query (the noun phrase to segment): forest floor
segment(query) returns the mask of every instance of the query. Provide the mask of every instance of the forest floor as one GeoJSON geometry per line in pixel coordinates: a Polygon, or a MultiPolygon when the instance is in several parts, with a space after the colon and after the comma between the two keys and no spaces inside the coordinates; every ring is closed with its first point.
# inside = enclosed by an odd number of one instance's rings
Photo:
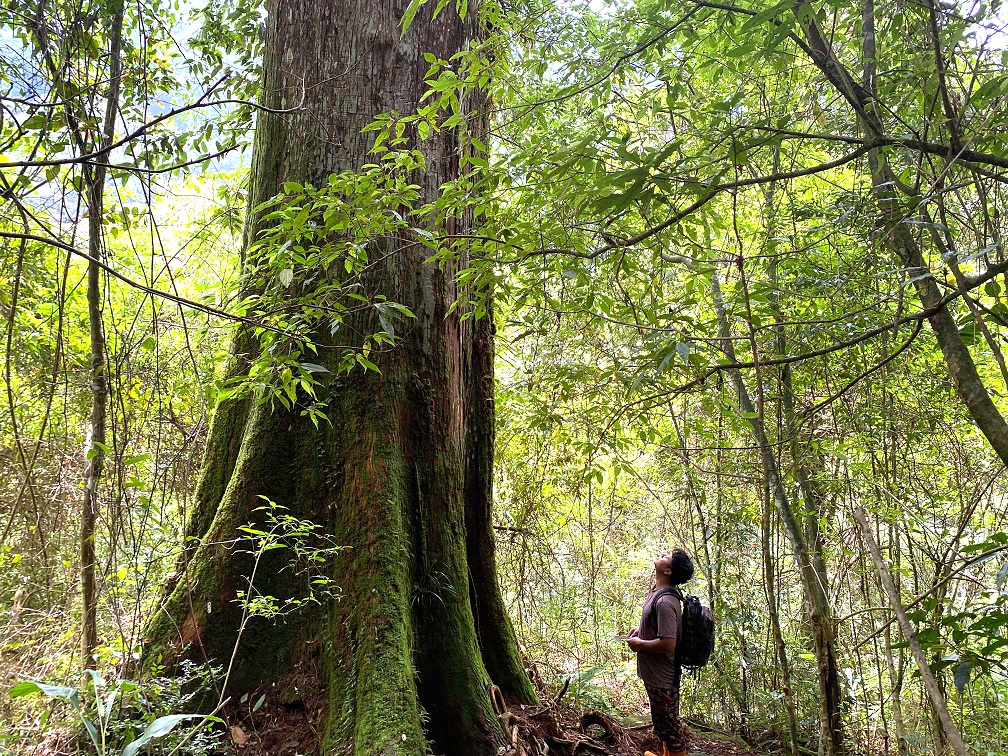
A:
{"type": "MultiPolygon", "coordinates": [[[[692,756],[756,756],[756,753],[743,744],[730,737],[715,737],[709,734],[700,734],[694,733],[688,752],[692,756]]],[[[617,752],[611,756],[641,756],[645,750],[649,749],[656,753],[661,754],[660,747],[652,734],[642,740],[638,750],[617,752]]]]}
{"type": "MultiPolygon", "coordinates": [[[[573,711],[556,712],[556,718],[532,717],[522,722],[518,738],[513,741],[515,747],[507,753],[535,756],[543,754],[542,743],[549,744],[545,754],[561,756],[642,756],[647,749],[661,755],[661,747],[654,735],[650,725],[624,728],[611,718],[594,712],[577,717],[573,711]],[[536,735],[538,744],[529,735],[536,735]]],[[[304,719],[288,712],[256,731],[242,729],[240,725],[231,729],[234,756],[266,756],[270,754],[294,754],[315,738],[305,736],[304,719]]],[[[688,753],[692,756],[762,756],[776,752],[773,748],[754,751],[737,736],[707,731],[699,731],[695,723],[688,753]]]]}
{"type": "MultiPolygon", "coordinates": [[[[534,707],[506,701],[497,688],[493,688],[492,700],[495,712],[510,742],[506,752],[510,756],[642,756],[648,749],[661,755],[661,749],[650,725],[650,713],[645,708],[630,719],[618,719],[603,712],[586,710],[565,697],[569,682],[564,684],[559,693],[549,695],[536,674],[533,679],[540,682],[539,699],[545,704],[534,707]]],[[[257,695],[252,695],[226,708],[222,715],[229,725],[229,736],[221,753],[230,756],[293,756],[300,753],[318,753],[321,746],[320,730],[326,704],[323,692],[307,684],[295,687],[302,692],[294,701],[275,696],[260,708],[249,706],[257,695]]],[[[753,748],[736,735],[721,731],[702,722],[686,719],[692,734],[689,756],[763,756],[780,752],[772,737],[759,748],[753,748]]]]}
{"type": "MultiPolygon", "coordinates": [[[[511,739],[511,749],[507,753],[522,756],[641,756],[647,750],[660,754],[661,749],[649,724],[625,727],[616,719],[600,712],[586,712],[567,705],[555,704],[529,712],[517,706],[497,712],[511,739]]],[[[233,756],[292,756],[297,753],[311,753],[319,747],[319,734],[309,710],[313,707],[272,706],[266,705],[252,717],[236,708],[226,718],[234,723],[230,729],[230,748],[223,751],[233,756]]],[[[755,751],[737,736],[712,730],[701,723],[688,721],[693,734],[689,751],[690,756],[762,756],[778,752],[772,745],[755,751]]]]}
{"type": "MultiPolygon", "coordinates": [[[[496,712],[510,740],[509,756],[642,756],[648,750],[661,755],[661,749],[649,723],[629,725],[605,713],[581,709],[557,698],[537,708],[513,704],[509,706],[497,695],[494,701],[496,712]]],[[[226,730],[210,737],[200,746],[185,751],[227,756],[288,756],[317,753],[321,750],[321,722],[324,717],[324,697],[320,691],[309,688],[313,694],[285,702],[269,701],[260,707],[251,703],[258,696],[249,696],[226,706],[219,714],[226,723],[226,730]]],[[[697,721],[686,720],[692,734],[689,756],[765,756],[782,753],[771,737],[759,747],[750,746],[738,736],[717,730],[697,721]]],[[[30,737],[18,743],[0,743],[0,756],[6,753],[36,756],[70,756],[81,753],[84,733],[72,724],[53,727],[32,743],[30,737]]],[[[650,714],[646,710],[631,718],[630,722],[647,722],[650,714]]],[[[181,733],[168,740],[189,739],[181,733]]]]}
{"type": "MultiPolygon", "coordinates": [[[[229,735],[208,751],[219,756],[292,756],[296,754],[317,752],[319,745],[318,733],[303,712],[263,710],[256,728],[247,721],[229,726],[229,735]]],[[[589,724],[587,733],[582,732],[580,724],[576,720],[566,725],[559,723],[557,729],[549,728],[554,735],[541,738],[539,742],[550,744],[545,754],[561,756],[642,756],[648,750],[661,754],[661,748],[648,725],[622,729],[618,725],[605,732],[593,729],[600,725],[589,724]]],[[[755,751],[735,736],[709,732],[698,733],[695,726],[688,752],[690,756],[763,756],[779,752],[772,748],[755,751]]],[[[72,727],[59,727],[53,729],[25,751],[5,751],[0,747],[0,753],[24,753],[33,756],[72,756],[80,753],[80,733],[72,727]]],[[[523,737],[509,753],[536,756],[544,753],[540,744],[537,748],[528,737],[529,731],[524,731],[523,737]]],[[[584,716],[590,720],[601,715],[592,713],[584,716]]]]}
{"type": "MultiPolygon", "coordinates": [[[[517,706],[519,712],[495,707],[506,732],[511,736],[511,752],[517,756],[540,756],[544,754],[556,754],[566,756],[641,756],[648,750],[661,755],[662,747],[654,735],[651,723],[627,726],[614,717],[595,711],[584,711],[557,701],[528,713],[517,706]]],[[[755,751],[738,736],[722,732],[695,721],[685,720],[692,734],[689,750],[690,756],[754,756],[775,753],[774,743],[755,751]]],[[[649,720],[649,713],[641,712],[636,721],[649,720]]]]}
{"type": "MultiPolygon", "coordinates": [[[[562,746],[568,744],[545,738],[551,747],[548,753],[595,754],[599,756],[641,756],[646,751],[661,754],[661,745],[655,737],[650,724],[633,727],[623,727],[614,719],[595,712],[584,714],[579,717],[575,711],[557,712],[557,720],[564,740],[571,741],[571,751],[564,751],[562,746]],[[592,740],[583,740],[586,736],[592,740]]],[[[691,735],[688,752],[690,756],[757,756],[740,737],[710,730],[700,723],[692,722],[690,729],[691,735]]],[[[761,754],[773,752],[762,749],[761,754]]],[[[525,752],[531,754],[537,753],[533,750],[525,752]]]]}

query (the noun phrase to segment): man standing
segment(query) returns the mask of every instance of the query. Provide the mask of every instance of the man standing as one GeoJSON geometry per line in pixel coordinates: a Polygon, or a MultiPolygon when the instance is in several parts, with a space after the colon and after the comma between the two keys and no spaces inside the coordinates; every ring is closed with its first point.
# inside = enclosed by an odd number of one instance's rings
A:
{"type": "MultiPolygon", "coordinates": [[[[663,756],[685,756],[688,743],[688,732],[681,722],[679,714],[681,667],[676,658],[675,650],[682,617],[681,594],[676,587],[690,580],[694,573],[693,563],[685,551],[678,549],[670,553],[662,553],[655,561],[655,587],[649,594],[644,604],[639,628],[630,631],[627,641],[629,648],[637,654],[637,673],[644,683],[649,698],[655,734],[662,744],[663,756]]],[[[657,756],[649,751],[644,756],[657,756]]]]}

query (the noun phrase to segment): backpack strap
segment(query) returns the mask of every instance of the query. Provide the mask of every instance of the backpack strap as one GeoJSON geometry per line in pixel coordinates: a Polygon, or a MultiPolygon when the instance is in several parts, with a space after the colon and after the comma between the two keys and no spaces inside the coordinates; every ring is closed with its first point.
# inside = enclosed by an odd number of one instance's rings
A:
{"type": "MultiPolygon", "coordinates": [[[[658,590],[651,608],[649,615],[649,619],[654,619],[657,628],[657,610],[659,599],[670,595],[679,599],[681,604],[683,603],[683,596],[680,590],[676,587],[666,587],[658,590]]],[[[680,619],[677,637],[681,637],[682,629],[682,623],[680,619]]]]}

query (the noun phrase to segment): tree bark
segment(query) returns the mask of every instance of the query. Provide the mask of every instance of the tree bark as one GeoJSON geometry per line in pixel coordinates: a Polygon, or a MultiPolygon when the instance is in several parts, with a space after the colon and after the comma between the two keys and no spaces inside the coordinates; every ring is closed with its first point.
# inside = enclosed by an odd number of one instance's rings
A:
{"type": "MultiPolygon", "coordinates": [[[[328,719],[325,728],[325,753],[496,754],[504,739],[489,698],[492,682],[514,700],[534,701],[496,578],[491,520],[493,429],[493,335],[489,317],[463,319],[464,307],[448,313],[459,294],[454,273],[467,262],[427,263],[427,249],[408,238],[389,238],[373,251],[364,286],[408,307],[415,315],[397,346],[375,358],[381,373],[354,371],[334,385],[325,424],[242,400],[224,401],[215,412],[196,502],[187,526],[188,537],[199,539],[149,631],[149,646],[167,650],[169,658],[228,659],[238,644],[229,685],[231,692],[284,681],[286,672],[319,640],[327,668],[328,719]],[[252,556],[218,545],[236,537],[236,528],[263,515],[255,511],[263,496],[318,524],[345,549],[335,559],[333,576],[341,595],[319,608],[269,620],[254,618],[238,638],[242,609],[235,592],[247,589],[252,556]]],[[[422,6],[405,34],[399,34],[407,2],[273,0],[269,5],[264,70],[264,105],[284,113],[262,113],[257,124],[249,208],[277,194],[285,181],[322,186],[330,174],[372,163],[370,136],[360,131],[378,112],[414,113],[424,91],[425,51],[448,60],[474,36],[475,10],[463,20],[449,7],[433,20],[433,3],[422,6]]],[[[458,173],[459,149],[455,133],[449,130],[406,146],[424,151],[428,170],[415,178],[425,202],[458,173]]],[[[283,549],[261,554],[254,590],[278,598],[304,596],[304,581],[285,569],[283,549]]],[[[374,311],[367,307],[344,324],[340,334],[375,332],[374,311]]],[[[319,362],[335,371],[340,351],[320,337],[319,362]]],[[[232,374],[240,374],[250,340],[238,333],[232,374]]],[[[258,221],[250,209],[246,240],[255,239],[258,221]]]]}
{"type": "MultiPolygon", "coordinates": [[[[90,341],[90,373],[92,392],[91,417],[87,458],[84,475],[80,538],[80,554],[82,601],[82,654],[84,668],[94,666],[92,654],[98,642],[95,538],[98,511],[97,490],[105,459],[108,383],[102,310],[102,274],[99,262],[102,256],[102,240],[106,168],[103,162],[93,165],[85,165],[83,170],[88,210],[88,249],[87,294],[90,341]]],[[[101,149],[106,149],[114,140],[116,118],[118,113],[121,75],[121,45],[124,3],[119,1],[112,10],[109,50],[109,89],[106,96],[106,110],[100,137],[101,149]]]]}
{"type": "Polygon", "coordinates": [[[494,334],[492,317],[489,313],[473,324],[473,338],[467,373],[471,410],[467,427],[465,510],[467,542],[466,550],[470,584],[470,599],[482,656],[491,678],[507,697],[527,703],[535,701],[536,697],[515,640],[514,631],[497,582],[495,545],[492,517],[493,483],[493,460],[495,440],[494,359],[494,334]]]}

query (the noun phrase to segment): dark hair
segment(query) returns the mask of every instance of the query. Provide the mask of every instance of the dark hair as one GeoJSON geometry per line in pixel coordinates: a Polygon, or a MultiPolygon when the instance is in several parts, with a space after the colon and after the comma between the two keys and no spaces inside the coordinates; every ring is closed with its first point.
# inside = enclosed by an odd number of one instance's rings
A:
{"type": "Polygon", "coordinates": [[[694,565],[688,554],[683,549],[677,549],[671,553],[671,557],[669,565],[670,573],[670,582],[674,585],[682,584],[690,580],[694,574],[694,565]]]}

